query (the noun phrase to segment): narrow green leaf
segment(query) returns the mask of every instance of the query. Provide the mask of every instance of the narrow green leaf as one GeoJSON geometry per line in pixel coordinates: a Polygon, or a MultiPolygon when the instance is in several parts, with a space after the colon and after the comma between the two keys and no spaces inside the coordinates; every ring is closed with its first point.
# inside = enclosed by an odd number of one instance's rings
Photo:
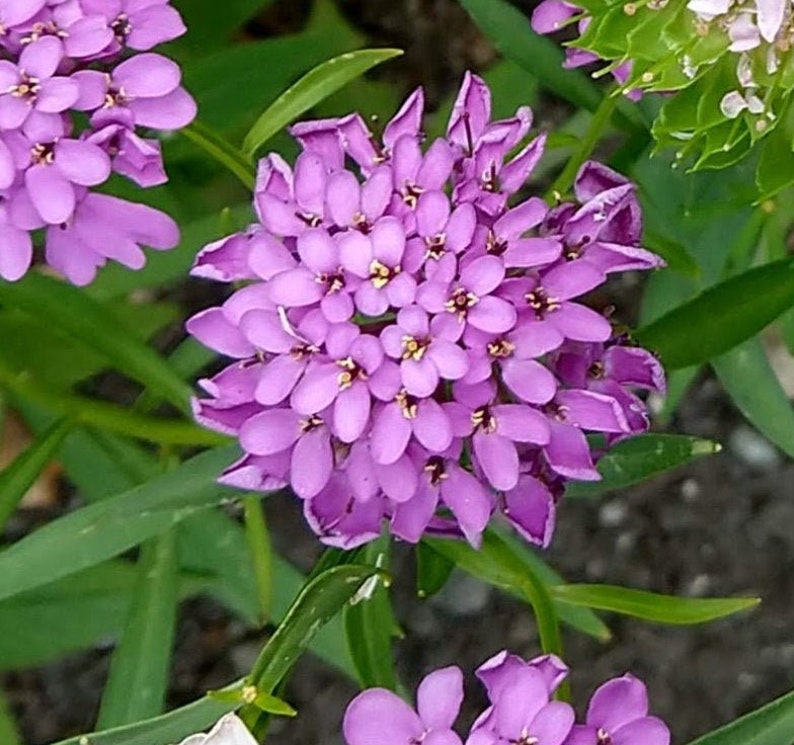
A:
{"type": "Polygon", "coordinates": [[[297,715],[297,711],[288,703],[277,697],[269,694],[259,693],[253,702],[254,706],[264,713],[271,714],[278,716],[293,717],[297,715]]]}
{"type": "Polygon", "coordinates": [[[43,434],[0,473],[0,534],[7,520],[11,516],[26,493],[55,454],[72,426],[72,421],[62,418],[43,434]]]}
{"type": "Polygon", "coordinates": [[[552,653],[562,656],[562,645],[557,616],[548,587],[531,567],[517,556],[508,543],[495,533],[485,532],[480,550],[476,550],[463,541],[443,539],[430,539],[426,541],[432,548],[456,563],[463,570],[485,581],[508,590],[517,590],[532,606],[536,620],[542,648],[545,653],[552,653]]]}
{"type": "Polygon", "coordinates": [[[572,584],[551,587],[552,596],[565,603],[613,612],[659,623],[679,625],[698,624],[725,617],[741,611],[753,608],[759,604],[760,600],[756,598],[690,598],[671,596],[616,586],[604,585],[572,584]]]}
{"type": "MultiPolygon", "coordinates": [[[[572,628],[595,638],[603,642],[609,640],[612,635],[610,630],[597,614],[587,607],[577,607],[560,602],[552,597],[556,612],[560,620],[572,628]]],[[[522,539],[513,532],[505,529],[495,528],[494,530],[512,549],[517,559],[519,559],[548,586],[565,584],[565,580],[548,564],[522,539]]]]}
{"type": "Polygon", "coordinates": [[[343,54],[323,63],[309,72],[288,89],[262,114],[246,136],[242,147],[247,155],[253,156],[257,150],[275,134],[303,113],[373,67],[402,54],[402,49],[365,49],[343,54]]]}
{"type": "Polygon", "coordinates": [[[375,567],[349,564],[331,569],[319,575],[304,587],[272,637],[260,654],[248,679],[260,692],[273,693],[305,649],[317,631],[344,607],[378,571],[375,567]]]}
{"type": "Polygon", "coordinates": [[[770,364],[760,339],[755,338],[712,360],[711,365],[731,398],[745,417],[766,437],[790,456],[794,458],[794,409],[770,364]]]}
{"type": "MultiPolygon", "coordinates": [[[[391,606],[389,591],[384,582],[378,582],[369,595],[358,602],[345,606],[344,619],[348,647],[358,674],[358,680],[363,688],[382,687],[395,691],[397,686],[392,647],[392,632],[394,625],[394,618],[391,606]]],[[[364,556],[368,564],[379,569],[388,569],[388,537],[382,537],[378,542],[367,545],[364,556]]]]}
{"type": "Polygon", "coordinates": [[[247,157],[221,135],[199,121],[195,121],[180,131],[185,137],[198,146],[238,178],[247,189],[253,190],[256,176],[254,167],[247,157]]]}
{"type": "Polygon", "coordinates": [[[272,612],[273,574],[273,555],[269,532],[266,522],[260,495],[253,494],[243,499],[244,509],[245,532],[257,589],[257,597],[259,604],[259,614],[261,624],[267,622],[272,612]]]}
{"type": "Polygon", "coordinates": [[[709,288],[693,299],[636,332],[635,337],[640,343],[658,353],[668,369],[682,368],[710,360],[736,346],[757,333],[794,304],[794,256],[744,272],[709,288]]]}
{"type": "MultiPolygon", "coordinates": [[[[94,745],[171,745],[187,736],[207,729],[225,714],[237,708],[239,704],[235,701],[218,701],[208,696],[158,717],[129,725],[92,734],[70,737],[53,745],[94,745]]],[[[229,689],[239,688],[239,683],[228,685],[229,689]]]]}
{"type": "Polygon", "coordinates": [[[721,448],[720,444],[707,440],[683,435],[645,434],[619,442],[598,460],[597,468],[603,477],[602,481],[586,482],[570,482],[566,490],[566,496],[575,497],[592,497],[610,491],[624,488],[687,463],[696,458],[717,453],[721,448]]]}
{"type": "Polygon", "coordinates": [[[111,432],[120,433],[163,444],[204,446],[222,444],[229,441],[227,437],[205,429],[189,421],[143,415],[111,403],[71,394],[46,387],[25,373],[16,373],[0,362],[0,385],[20,398],[46,409],[55,414],[66,416],[76,424],[88,425],[111,432]]]}
{"type": "Polygon", "coordinates": [[[50,323],[54,330],[77,339],[102,355],[112,366],[159,393],[168,401],[187,413],[192,389],[179,378],[160,355],[142,341],[118,319],[108,314],[105,308],[79,289],[67,283],[32,271],[20,282],[0,284],[0,302],[19,308],[50,323]]]}
{"type": "Polygon", "coordinates": [[[234,493],[216,484],[217,476],[233,457],[236,448],[222,448],[196,456],[178,468],[147,483],[73,512],[27,536],[0,553],[0,599],[50,582],[113,557],[174,525],[201,510],[216,504],[234,493]]]}
{"type": "Polygon", "coordinates": [[[420,542],[416,547],[417,577],[417,596],[424,598],[432,596],[441,590],[446,583],[455,567],[455,563],[430,547],[424,542],[420,542]]]}
{"type": "Polygon", "coordinates": [[[23,745],[22,740],[17,728],[16,723],[10,710],[4,695],[0,692],[0,741],[5,745],[23,745]]]}
{"type": "Polygon", "coordinates": [[[97,724],[98,729],[108,729],[158,715],[162,712],[166,694],[175,627],[177,595],[177,570],[175,540],[173,530],[168,530],[144,544],[138,564],[138,580],[126,625],[118,647],[113,654],[108,680],[104,689],[97,724]]]}
{"type": "Polygon", "coordinates": [[[745,715],[716,730],[706,734],[691,742],[690,745],[791,745],[794,731],[794,691],[793,691],[745,715]]]}

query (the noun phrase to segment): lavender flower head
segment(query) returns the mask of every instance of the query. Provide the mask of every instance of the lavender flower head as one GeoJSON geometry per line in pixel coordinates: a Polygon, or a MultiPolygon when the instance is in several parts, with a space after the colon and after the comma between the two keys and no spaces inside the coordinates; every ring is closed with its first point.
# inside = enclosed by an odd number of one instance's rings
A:
{"type": "MultiPolygon", "coordinates": [[[[596,690],[589,704],[585,722],[577,725],[573,708],[567,703],[553,700],[553,694],[568,674],[568,668],[555,655],[547,655],[528,661],[503,651],[481,665],[476,674],[486,689],[489,705],[476,719],[465,740],[465,745],[507,745],[513,743],[538,745],[670,745],[669,729],[660,719],[648,715],[648,700],[645,684],[628,674],[605,683],[596,690]]],[[[409,745],[420,741],[455,745],[462,741],[453,728],[463,699],[462,672],[455,666],[434,671],[424,679],[417,690],[417,711],[389,691],[378,688],[364,690],[349,705],[344,717],[343,730],[347,745],[409,745]]]]}
{"type": "Polygon", "coordinates": [[[146,262],[141,244],[157,249],[170,249],[178,242],[178,226],[162,212],[93,191],[115,171],[145,188],[166,182],[158,140],[145,137],[144,129],[175,130],[187,125],[195,115],[195,103],[180,85],[181,72],[174,62],[149,50],[186,32],[183,22],[168,0],[0,0],[0,277],[14,281],[25,275],[33,260],[33,231],[41,231],[45,261],[77,285],[87,284],[110,258],[136,270],[146,262]]]}
{"type": "Polygon", "coordinates": [[[289,485],[303,503],[307,521],[326,544],[350,548],[377,537],[385,520],[395,536],[415,543],[426,533],[462,536],[476,547],[493,513],[502,513],[527,540],[546,547],[553,533],[556,504],[568,479],[599,479],[586,433],[601,433],[606,444],[647,429],[646,408],[635,390],[664,390],[664,376],[655,358],[616,333],[608,320],[580,300],[614,272],[657,267],[662,261],[639,246],[641,220],[632,184],[596,162],[583,165],[576,181],[574,200],[549,209],[541,199],[518,196],[543,151],[544,135],[522,146],[531,124],[531,111],[521,108],[512,119],[490,122],[490,93],[480,78],[467,74],[444,136],[423,147],[421,88],[410,97],[377,140],[358,115],[295,125],[292,132],[304,149],[292,168],[275,154],[261,160],[254,201],[259,223],[202,249],[193,268],[193,275],[243,284],[221,307],[209,308],[190,319],[187,330],[201,342],[235,361],[215,377],[200,382],[209,397],[195,401],[195,415],[203,425],[237,437],[246,455],[223,474],[221,481],[244,489],[269,490],[289,485]]]}

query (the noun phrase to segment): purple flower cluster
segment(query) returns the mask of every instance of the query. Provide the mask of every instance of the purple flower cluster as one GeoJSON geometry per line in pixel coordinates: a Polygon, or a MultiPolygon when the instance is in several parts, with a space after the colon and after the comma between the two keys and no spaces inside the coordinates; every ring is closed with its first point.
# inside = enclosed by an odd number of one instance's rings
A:
{"type": "MultiPolygon", "coordinates": [[[[553,700],[553,694],[567,675],[569,669],[555,655],[548,655],[529,661],[503,651],[481,665],[475,673],[486,688],[489,705],[476,719],[465,741],[466,745],[617,745],[669,745],[670,733],[663,721],[648,714],[647,688],[641,681],[629,674],[610,680],[599,687],[591,698],[584,723],[575,724],[575,712],[569,704],[553,700]]],[[[378,687],[361,692],[349,705],[344,718],[343,730],[347,745],[410,745],[421,742],[436,745],[462,745],[462,740],[453,727],[463,701],[463,674],[457,666],[437,670],[425,677],[418,688],[416,711],[390,691],[378,687]]]]}
{"type": "Polygon", "coordinates": [[[145,188],[166,182],[158,140],[141,137],[140,128],[175,130],[187,125],[195,116],[195,102],[180,85],[181,71],[174,62],[149,50],[186,32],[179,13],[166,0],[0,0],[0,277],[16,281],[28,271],[33,258],[33,231],[41,231],[46,261],[76,285],[88,284],[109,258],[136,269],[146,262],[140,244],[159,249],[172,248],[178,241],[178,228],[168,216],[151,208],[92,191],[108,180],[113,170],[145,188]]]}
{"type": "Polygon", "coordinates": [[[254,198],[260,224],[205,247],[196,259],[193,275],[243,284],[222,306],[205,310],[188,321],[188,331],[207,346],[237,361],[201,385],[210,397],[195,402],[195,416],[204,425],[238,437],[246,455],[223,474],[222,482],[247,489],[269,490],[289,485],[303,501],[308,522],[325,543],[350,548],[379,536],[384,518],[396,536],[414,543],[426,532],[462,535],[476,546],[492,514],[500,510],[529,541],[546,546],[552,535],[556,503],[567,479],[599,479],[585,432],[602,433],[606,443],[647,429],[646,406],[630,389],[663,390],[664,377],[656,358],[617,335],[607,318],[582,304],[579,298],[604,282],[609,273],[660,266],[660,259],[639,247],[641,217],[632,184],[602,165],[587,163],[576,180],[575,199],[550,209],[538,198],[508,202],[524,185],[543,151],[543,135],[519,147],[531,125],[531,111],[522,108],[512,119],[490,122],[490,91],[477,76],[466,75],[445,135],[422,150],[423,91],[413,93],[377,140],[358,115],[299,124],[291,130],[304,149],[292,170],[277,154],[261,161],[254,198]]]}

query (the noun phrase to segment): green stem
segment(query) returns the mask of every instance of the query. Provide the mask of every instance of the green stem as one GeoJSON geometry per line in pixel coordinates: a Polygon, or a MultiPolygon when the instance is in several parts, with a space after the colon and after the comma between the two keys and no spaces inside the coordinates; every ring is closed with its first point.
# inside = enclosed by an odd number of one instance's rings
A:
{"type": "Polygon", "coordinates": [[[273,570],[272,557],[272,548],[264,511],[260,495],[250,495],[243,499],[244,511],[245,532],[251,555],[259,602],[262,615],[261,621],[263,625],[270,619],[272,607],[273,570]]]}
{"type": "MultiPolygon", "coordinates": [[[[535,616],[542,650],[547,654],[553,654],[563,658],[563,647],[558,617],[554,608],[552,599],[546,587],[533,572],[527,571],[523,573],[522,589],[531,605],[535,616]]],[[[554,696],[559,700],[570,702],[571,698],[570,684],[566,679],[559,687],[554,696]]]]}
{"type": "Polygon", "coordinates": [[[614,91],[607,94],[601,101],[595,112],[584,137],[556,180],[547,192],[546,199],[556,199],[557,195],[561,195],[567,193],[573,183],[579,169],[591,154],[603,135],[618,104],[619,97],[614,91]]]}
{"type": "Polygon", "coordinates": [[[254,166],[245,154],[220,135],[199,121],[194,121],[192,124],[180,131],[183,135],[201,148],[237,177],[248,190],[253,190],[256,177],[254,166]]]}
{"type": "Polygon", "coordinates": [[[43,386],[23,373],[17,373],[0,363],[0,387],[17,396],[57,414],[71,417],[75,424],[88,425],[103,430],[122,434],[161,444],[192,446],[212,446],[229,443],[228,438],[185,421],[142,415],[113,404],[55,390],[43,386]]]}

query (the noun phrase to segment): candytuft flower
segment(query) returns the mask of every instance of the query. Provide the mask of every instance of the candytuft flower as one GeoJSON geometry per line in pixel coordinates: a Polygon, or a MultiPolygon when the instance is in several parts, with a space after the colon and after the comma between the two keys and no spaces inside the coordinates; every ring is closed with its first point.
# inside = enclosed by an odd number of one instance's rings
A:
{"type": "Polygon", "coordinates": [[[0,278],[13,281],[25,275],[34,260],[33,232],[42,229],[42,258],[76,285],[88,284],[109,258],[136,270],[146,262],[141,246],[167,250],[178,243],[178,227],[168,216],[154,209],[91,191],[105,183],[113,170],[144,188],[167,182],[158,141],[142,136],[141,128],[179,129],[195,118],[195,102],[181,86],[181,72],[175,62],[147,50],[186,32],[179,13],[165,0],[81,0],[67,3],[57,0],[0,0],[0,235],[0,278]]]}
{"type": "MultiPolygon", "coordinates": [[[[648,701],[644,683],[628,674],[604,683],[592,697],[585,724],[576,724],[574,710],[570,704],[553,700],[554,693],[568,675],[568,667],[555,655],[546,655],[527,661],[504,650],[483,663],[475,673],[487,691],[488,705],[475,720],[465,740],[466,745],[503,745],[519,743],[528,745],[669,745],[670,735],[668,728],[660,719],[648,715],[648,701]]],[[[389,691],[378,688],[365,690],[350,702],[345,715],[343,730],[347,745],[400,745],[404,743],[429,742],[445,745],[458,745],[461,739],[453,728],[463,699],[462,674],[459,668],[452,666],[435,671],[426,677],[417,690],[417,711],[389,691]]]]}
{"type": "Polygon", "coordinates": [[[648,428],[645,406],[633,390],[663,390],[664,378],[653,357],[618,335],[604,314],[588,307],[581,299],[614,272],[657,267],[662,261],[640,247],[641,219],[633,185],[603,165],[585,163],[576,180],[574,198],[551,209],[538,197],[516,198],[543,149],[543,135],[521,147],[531,125],[531,111],[522,108],[510,120],[490,121],[490,92],[480,78],[467,74],[444,137],[421,149],[421,90],[412,95],[378,141],[358,115],[297,125],[292,129],[303,149],[293,169],[275,154],[261,160],[254,199],[260,223],[206,247],[197,258],[194,275],[243,285],[220,307],[203,310],[187,323],[190,334],[235,362],[202,386],[209,396],[194,402],[197,419],[207,426],[238,437],[246,455],[222,475],[223,483],[262,490],[290,486],[303,503],[307,521],[326,544],[349,548],[376,538],[386,520],[395,536],[416,543],[426,533],[462,536],[476,547],[492,514],[502,513],[527,540],[546,547],[552,538],[557,504],[568,479],[599,479],[586,433],[600,433],[607,444],[648,428]]]}

